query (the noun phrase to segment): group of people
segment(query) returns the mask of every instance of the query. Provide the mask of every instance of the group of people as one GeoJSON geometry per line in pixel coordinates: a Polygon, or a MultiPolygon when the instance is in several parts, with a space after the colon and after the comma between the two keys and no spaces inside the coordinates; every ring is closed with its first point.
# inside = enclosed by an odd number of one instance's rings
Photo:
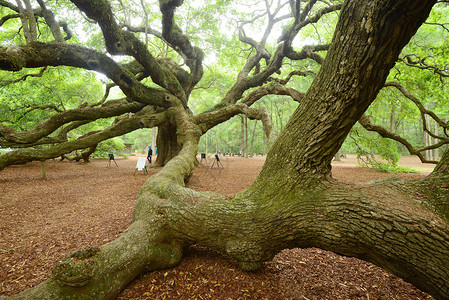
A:
{"type": "MultiPolygon", "coordinates": [[[[152,146],[148,146],[148,150],[147,159],[150,164],[152,164],[152,159],[153,151],[152,146]]],[[[221,154],[221,152],[218,148],[217,150],[217,156],[219,157],[221,154]]],[[[157,147],[154,148],[156,148],[155,151],[157,155],[157,147]]]]}

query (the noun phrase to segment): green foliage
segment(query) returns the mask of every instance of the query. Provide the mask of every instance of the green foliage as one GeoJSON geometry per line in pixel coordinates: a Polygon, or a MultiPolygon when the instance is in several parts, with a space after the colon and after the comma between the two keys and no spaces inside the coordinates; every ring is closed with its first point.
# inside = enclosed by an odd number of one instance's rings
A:
{"type": "Polygon", "coordinates": [[[365,129],[358,124],[356,124],[353,128],[345,142],[344,147],[346,149],[350,152],[356,154],[359,161],[363,166],[382,170],[386,172],[400,172],[400,168],[397,164],[400,158],[400,155],[397,148],[396,142],[388,139],[381,138],[378,134],[366,131],[365,129]],[[385,161],[380,161],[378,158],[379,157],[385,161]]]}
{"type": "Polygon", "coordinates": [[[109,153],[119,154],[123,155],[123,153],[122,153],[125,148],[123,139],[117,137],[107,140],[106,140],[98,144],[96,151],[92,154],[92,157],[103,158],[107,158],[109,153]]]}
{"type": "Polygon", "coordinates": [[[36,70],[31,71],[25,70],[11,74],[10,72],[1,72],[2,78],[0,81],[0,120],[6,123],[14,129],[27,130],[32,128],[53,114],[57,110],[62,111],[76,108],[82,104],[96,102],[100,100],[103,93],[103,89],[101,85],[96,79],[96,75],[92,72],[84,71],[79,69],[67,67],[60,67],[56,68],[49,68],[43,73],[42,77],[28,77],[25,81],[20,81],[14,84],[8,84],[8,82],[18,79],[27,74],[37,74],[36,70]]]}
{"type": "Polygon", "coordinates": [[[375,169],[380,170],[387,173],[423,173],[419,171],[412,168],[410,168],[388,163],[374,159],[372,159],[369,166],[375,169]]]}
{"type": "MultiPolygon", "coordinates": [[[[204,75],[189,99],[189,106],[195,114],[206,111],[219,103],[233,85],[246,59],[255,54],[249,46],[239,41],[237,27],[244,20],[254,20],[243,27],[247,36],[257,39],[263,35],[267,21],[265,17],[260,17],[262,8],[254,3],[215,0],[205,2],[187,1],[176,10],[176,22],[193,44],[204,51],[204,75]]],[[[51,109],[29,109],[34,106],[54,105],[59,110],[73,109],[83,103],[97,102],[102,96],[103,90],[100,76],[94,73],[68,67],[48,68],[40,78],[30,77],[13,85],[0,86],[0,119],[6,125],[18,130],[30,130],[55,112],[51,109]]],[[[390,128],[417,146],[422,146],[422,127],[418,110],[415,105],[392,87],[381,91],[367,113],[375,124],[390,128]]],[[[421,100],[425,106],[434,110],[443,118],[449,117],[449,88],[446,82],[435,76],[432,70],[421,70],[398,63],[388,80],[397,80],[421,100]]],[[[428,57],[427,62],[443,67],[449,59],[449,32],[442,27],[431,23],[442,23],[449,13],[449,5],[440,2],[432,11],[427,24],[423,25],[413,39],[404,49],[403,54],[413,54],[417,57],[428,57]]],[[[45,4],[54,11],[58,21],[67,22],[74,35],[67,43],[75,43],[105,52],[104,37],[98,25],[90,21],[70,2],[51,0],[45,4]]],[[[122,24],[127,23],[136,27],[148,24],[154,30],[161,31],[159,1],[113,0],[111,4],[118,22],[122,24]]],[[[356,127],[344,147],[344,151],[365,156],[372,153],[378,155],[391,166],[395,165],[403,148],[399,147],[393,142],[385,141],[376,135],[364,132],[356,127]]],[[[241,117],[235,117],[208,132],[208,151],[214,152],[217,146],[224,152],[236,152],[240,149],[241,117]]],[[[338,12],[324,15],[318,23],[306,25],[292,44],[298,52],[305,45],[325,44],[331,42],[338,12]]],[[[255,103],[254,108],[265,107],[271,116],[274,127],[278,132],[286,125],[297,104],[285,96],[267,96],[255,103]]],[[[321,65],[310,59],[297,61],[290,61],[286,59],[278,75],[272,77],[284,78],[292,71],[308,72],[310,76],[294,76],[287,85],[305,93],[321,65]]],[[[182,66],[182,58],[163,41],[155,36],[136,33],[155,57],[171,57],[182,66]]],[[[24,44],[20,20],[16,18],[7,21],[0,28],[0,46],[24,44]]],[[[248,120],[248,142],[251,143],[254,128],[254,139],[253,152],[260,153],[265,152],[262,123],[248,120]]],[[[126,135],[125,140],[134,144],[134,150],[140,151],[151,142],[151,129],[126,135]]],[[[94,121],[71,132],[70,138],[74,139],[87,132],[104,128],[111,124],[111,119],[94,121]]],[[[265,47],[270,51],[278,47],[277,36],[292,21],[283,21],[275,25],[265,47]]],[[[0,72],[0,85],[19,78],[28,73],[37,73],[37,70],[24,70],[16,73],[0,72]]],[[[52,39],[49,29],[40,22],[39,27],[39,40],[44,42],[52,39]]],[[[328,4],[319,2],[313,9],[313,14],[328,4]]],[[[12,13],[8,8],[1,8],[0,17],[12,13]]],[[[200,147],[205,148],[206,137],[202,137],[200,147]]],[[[152,86],[150,77],[142,82],[152,86]]],[[[116,61],[124,61],[126,58],[115,56],[116,61]]],[[[330,1],[335,4],[342,1],[330,1]]],[[[320,53],[324,58],[326,52],[320,53]]]]}
{"type": "MultiPolygon", "coordinates": [[[[387,81],[397,81],[421,102],[424,107],[434,112],[443,120],[449,117],[449,112],[447,108],[449,104],[449,86],[446,78],[438,76],[433,67],[447,72],[449,57],[449,51],[447,47],[449,40],[449,30],[439,24],[446,23],[445,19],[449,12],[449,7],[441,3],[435,6],[426,24],[423,24],[407,46],[403,50],[400,57],[408,56],[413,63],[421,68],[407,66],[404,62],[399,61],[391,72],[387,81]],[[420,59],[424,59],[423,64],[418,63],[420,59]]],[[[390,87],[382,89],[378,96],[366,113],[374,124],[379,125],[404,138],[416,148],[423,147],[423,128],[421,116],[419,110],[415,104],[396,89],[390,87]]],[[[404,154],[409,154],[405,147],[399,147],[399,153],[404,154]]]]}
{"type": "Polygon", "coordinates": [[[151,145],[152,141],[152,129],[143,128],[132,132],[125,135],[124,138],[125,141],[133,144],[132,146],[132,150],[135,151],[137,150],[140,153],[146,153],[148,144],[149,145],[151,145]]]}

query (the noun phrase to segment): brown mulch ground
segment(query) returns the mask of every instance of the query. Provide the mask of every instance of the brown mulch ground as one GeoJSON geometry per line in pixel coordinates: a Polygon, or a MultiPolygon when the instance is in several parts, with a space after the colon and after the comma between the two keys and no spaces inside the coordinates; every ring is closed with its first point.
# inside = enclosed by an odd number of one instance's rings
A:
{"type": "MultiPolygon", "coordinates": [[[[129,160],[116,160],[120,167],[106,167],[107,160],[95,160],[88,164],[69,162],[47,162],[47,179],[41,179],[41,164],[36,162],[21,166],[10,167],[0,172],[0,295],[5,296],[15,294],[48,278],[54,263],[72,251],[90,245],[101,245],[117,237],[129,225],[138,189],[148,176],[140,172],[133,176],[137,158],[132,156],[129,160]]],[[[187,252],[184,261],[176,268],[143,275],[134,281],[119,295],[118,299],[408,299],[433,299],[409,284],[375,266],[353,258],[346,258],[318,249],[295,249],[282,251],[260,271],[251,274],[241,271],[233,261],[224,255],[198,246],[192,246],[187,252]]],[[[198,190],[210,190],[226,194],[240,191],[252,182],[263,164],[263,159],[259,157],[251,159],[223,157],[224,169],[197,168],[188,186],[198,190]]],[[[336,178],[346,181],[361,182],[392,175],[355,167],[343,163],[334,164],[333,173],[336,178]]],[[[402,174],[403,179],[413,179],[424,175],[402,174]]]]}

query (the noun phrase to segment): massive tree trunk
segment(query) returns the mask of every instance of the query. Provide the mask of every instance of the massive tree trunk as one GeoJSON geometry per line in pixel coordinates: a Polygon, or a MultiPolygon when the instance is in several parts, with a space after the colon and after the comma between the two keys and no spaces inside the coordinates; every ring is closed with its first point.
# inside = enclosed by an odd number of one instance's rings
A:
{"type": "Polygon", "coordinates": [[[226,253],[236,259],[242,269],[255,271],[282,249],[294,247],[318,247],[372,262],[392,272],[439,299],[449,299],[449,236],[448,215],[434,207],[434,203],[448,205],[449,193],[447,186],[449,175],[448,150],[434,173],[423,181],[408,183],[395,179],[365,184],[351,184],[339,183],[331,178],[331,160],[340,147],[349,131],[376,97],[400,51],[427,16],[435,0],[407,1],[403,0],[355,1],[345,1],[332,44],[325,62],[307,94],[269,152],[266,163],[261,173],[250,188],[232,197],[194,191],[184,187],[184,181],[191,175],[202,130],[182,108],[173,108],[166,112],[181,150],[161,171],[149,178],[139,192],[132,224],[119,239],[101,247],[74,253],[57,264],[50,279],[37,287],[17,296],[24,299],[113,298],[119,290],[142,271],[166,268],[177,264],[182,258],[182,248],[194,243],[201,244],[226,253]]]}
{"type": "Polygon", "coordinates": [[[171,124],[166,125],[158,127],[157,138],[157,143],[158,153],[157,158],[154,165],[157,166],[163,166],[174,157],[180,153],[181,147],[177,140],[177,136],[176,127],[171,124]]]}

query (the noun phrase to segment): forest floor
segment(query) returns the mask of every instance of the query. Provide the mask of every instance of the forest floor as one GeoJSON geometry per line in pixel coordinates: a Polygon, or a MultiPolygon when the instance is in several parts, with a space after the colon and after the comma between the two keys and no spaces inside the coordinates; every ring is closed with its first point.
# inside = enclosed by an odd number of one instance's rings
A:
{"type": "MultiPolygon", "coordinates": [[[[133,175],[136,167],[137,156],[132,156],[128,159],[116,159],[118,166],[106,167],[107,160],[97,159],[88,164],[62,161],[46,161],[47,179],[41,179],[41,163],[35,162],[24,165],[9,167],[0,172],[0,296],[12,295],[39,283],[50,276],[52,266],[64,256],[75,250],[89,245],[96,246],[106,243],[118,237],[130,224],[137,191],[148,176],[141,171],[133,175]]],[[[199,246],[192,246],[188,250],[182,263],[175,268],[146,274],[135,280],[119,295],[118,299],[369,299],[432,299],[431,297],[398,278],[373,265],[354,258],[343,257],[318,249],[294,249],[282,251],[260,271],[252,273],[242,272],[233,260],[224,255],[199,246]]],[[[188,186],[197,190],[210,190],[226,194],[231,194],[243,190],[255,179],[264,162],[264,156],[248,159],[237,157],[221,157],[224,169],[201,167],[196,168],[188,186]]],[[[358,167],[356,159],[350,156],[339,162],[333,162],[333,176],[340,180],[351,182],[362,182],[394,175],[358,167]]],[[[431,165],[424,165],[411,158],[402,159],[402,165],[428,172],[432,170],[431,165]]],[[[393,174],[407,180],[421,177],[425,174],[393,174]]],[[[158,169],[150,169],[150,174],[156,173],[158,169]]],[[[212,158],[208,158],[208,165],[212,164],[212,158]]]]}

